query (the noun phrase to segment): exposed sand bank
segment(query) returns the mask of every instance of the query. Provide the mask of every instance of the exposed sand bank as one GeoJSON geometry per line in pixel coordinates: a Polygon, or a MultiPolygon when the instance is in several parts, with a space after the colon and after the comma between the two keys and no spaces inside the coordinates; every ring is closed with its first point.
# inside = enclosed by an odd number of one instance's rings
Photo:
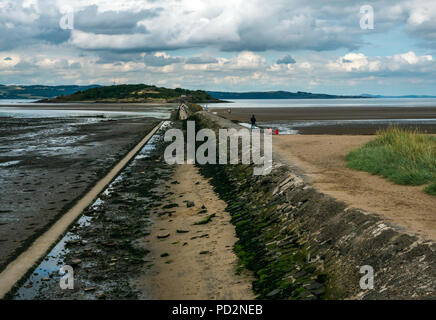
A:
{"type": "Polygon", "coordinates": [[[231,108],[231,113],[229,114],[226,109],[221,109],[210,107],[211,111],[217,112],[221,116],[230,120],[235,120],[248,122],[252,114],[255,114],[257,121],[298,120],[349,120],[372,119],[436,119],[436,106],[434,107],[294,107],[272,108],[231,108]]]}
{"type": "Polygon", "coordinates": [[[396,185],[384,178],[367,173],[346,168],[345,154],[373,138],[369,136],[305,135],[284,135],[282,136],[274,136],[273,145],[273,150],[281,155],[291,163],[303,169],[312,184],[322,192],[330,195],[350,206],[360,208],[370,212],[378,213],[391,222],[403,228],[408,232],[421,234],[425,237],[436,240],[436,197],[425,194],[422,190],[422,186],[406,186],[396,185]]]}
{"type": "Polygon", "coordinates": [[[237,239],[234,227],[230,222],[230,215],[224,210],[226,206],[225,202],[219,199],[206,179],[201,176],[193,165],[179,165],[173,177],[179,184],[172,184],[168,181],[169,191],[174,193],[170,198],[170,203],[177,203],[178,207],[167,209],[160,208],[153,216],[154,224],[149,240],[145,246],[151,251],[149,255],[154,264],[135,284],[145,293],[143,298],[151,299],[254,299],[255,297],[251,289],[252,278],[248,274],[236,275],[237,258],[233,251],[233,246],[237,239]],[[209,223],[201,225],[192,225],[212,214],[216,215],[209,223]],[[173,211],[171,216],[165,215],[158,217],[158,213],[166,210],[173,211]],[[186,201],[193,201],[196,205],[188,208],[186,201]],[[200,214],[203,204],[207,208],[207,212],[200,214]],[[167,233],[171,234],[167,237],[162,239],[156,238],[167,233]],[[164,253],[170,254],[161,258],[164,253]],[[179,231],[188,231],[183,234],[179,231]]]}

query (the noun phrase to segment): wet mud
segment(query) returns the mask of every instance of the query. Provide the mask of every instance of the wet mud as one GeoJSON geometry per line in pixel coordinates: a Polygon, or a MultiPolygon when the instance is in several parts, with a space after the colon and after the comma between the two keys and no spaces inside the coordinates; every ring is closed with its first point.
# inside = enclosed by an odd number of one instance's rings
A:
{"type": "Polygon", "coordinates": [[[102,177],[135,145],[160,121],[152,118],[143,118],[111,120],[95,117],[51,118],[16,118],[2,117],[0,123],[0,271],[4,269],[8,263],[18,256],[32,241],[49,227],[102,177]]]}
{"type": "Polygon", "coordinates": [[[162,160],[164,144],[163,139],[163,132],[170,122],[165,122],[161,128],[148,142],[134,159],[85,212],[77,222],[53,249],[13,295],[13,299],[137,299],[139,291],[130,283],[152,264],[145,242],[149,234],[152,223],[150,214],[168,193],[162,186],[174,170],[162,160]],[[74,273],[74,289],[61,289],[60,284],[62,276],[60,269],[63,265],[72,266],[74,273]]]}

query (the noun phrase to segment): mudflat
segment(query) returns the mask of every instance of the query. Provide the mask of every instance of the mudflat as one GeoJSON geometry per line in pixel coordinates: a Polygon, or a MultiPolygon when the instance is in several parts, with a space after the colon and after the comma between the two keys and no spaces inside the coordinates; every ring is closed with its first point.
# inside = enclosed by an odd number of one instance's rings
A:
{"type": "Polygon", "coordinates": [[[419,234],[429,239],[436,240],[436,197],[424,193],[423,186],[407,186],[397,185],[382,177],[373,175],[369,173],[350,169],[346,167],[345,155],[350,151],[369,141],[374,136],[344,135],[283,135],[273,137],[273,152],[277,152],[280,157],[301,168],[315,187],[322,192],[330,195],[352,207],[358,208],[381,215],[388,221],[401,227],[406,231],[413,234],[419,234]]]}
{"type": "Polygon", "coordinates": [[[221,116],[231,120],[243,121],[248,122],[253,113],[259,122],[265,121],[294,120],[350,120],[373,119],[436,119],[436,106],[434,107],[294,107],[272,108],[231,108],[231,112],[229,115],[228,110],[210,107],[211,111],[217,112],[221,116]]]}
{"type": "Polygon", "coordinates": [[[423,132],[436,134],[436,107],[285,107],[281,108],[231,108],[231,113],[228,113],[227,109],[212,109],[219,115],[233,121],[248,123],[252,113],[256,117],[258,127],[271,128],[287,131],[290,130],[303,134],[316,135],[320,134],[343,135],[374,135],[378,130],[385,129],[392,125],[406,129],[418,129],[423,132]]]}
{"type": "Polygon", "coordinates": [[[0,122],[0,271],[2,269],[66,211],[160,121],[153,118],[143,118],[110,120],[88,117],[56,118],[15,118],[3,117],[0,122]]]}
{"type": "Polygon", "coordinates": [[[93,111],[136,112],[144,112],[149,111],[153,108],[165,109],[163,108],[173,109],[178,105],[175,103],[96,103],[78,102],[76,103],[64,103],[60,104],[52,103],[40,103],[18,104],[0,104],[0,107],[17,108],[23,108],[31,110],[76,110],[93,111]]]}

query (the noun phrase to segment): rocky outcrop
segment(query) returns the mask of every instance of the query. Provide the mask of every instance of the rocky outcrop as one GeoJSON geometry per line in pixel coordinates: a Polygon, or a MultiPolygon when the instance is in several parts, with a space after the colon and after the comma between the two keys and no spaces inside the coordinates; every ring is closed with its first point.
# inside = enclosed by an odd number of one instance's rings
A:
{"type": "MultiPolygon", "coordinates": [[[[415,299],[436,298],[436,244],[406,233],[399,228],[384,221],[379,215],[352,208],[314,189],[297,168],[287,165],[275,152],[272,172],[265,176],[253,176],[252,165],[200,165],[201,173],[210,178],[215,189],[228,204],[227,211],[231,213],[239,240],[235,248],[242,264],[255,272],[257,279],[254,283],[254,289],[260,298],[273,299],[415,299]],[[374,271],[374,289],[362,289],[360,285],[361,279],[365,274],[360,272],[361,266],[371,266],[374,271]]],[[[190,118],[196,121],[196,128],[241,128],[236,124],[208,112],[196,112],[190,118]]]]}

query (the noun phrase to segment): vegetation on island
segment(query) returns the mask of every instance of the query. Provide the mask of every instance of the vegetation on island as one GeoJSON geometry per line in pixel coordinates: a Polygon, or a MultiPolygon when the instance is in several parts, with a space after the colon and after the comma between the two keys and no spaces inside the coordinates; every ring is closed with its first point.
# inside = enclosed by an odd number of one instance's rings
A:
{"type": "Polygon", "coordinates": [[[42,102],[54,102],[58,103],[67,102],[127,102],[133,103],[158,102],[178,102],[182,100],[193,102],[220,102],[204,91],[200,90],[189,90],[180,88],[172,89],[143,84],[134,84],[130,85],[118,85],[99,87],[77,92],[70,95],[63,95],[53,99],[47,100],[42,100],[42,102]]]}
{"type": "Polygon", "coordinates": [[[354,169],[365,171],[385,177],[397,184],[404,185],[426,185],[424,191],[429,194],[436,195],[436,137],[424,134],[418,130],[408,130],[395,127],[390,128],[377,132],[377,137],[358,149],[349,153],[346,158],[348,162],[347,166],[354,169]]]}

